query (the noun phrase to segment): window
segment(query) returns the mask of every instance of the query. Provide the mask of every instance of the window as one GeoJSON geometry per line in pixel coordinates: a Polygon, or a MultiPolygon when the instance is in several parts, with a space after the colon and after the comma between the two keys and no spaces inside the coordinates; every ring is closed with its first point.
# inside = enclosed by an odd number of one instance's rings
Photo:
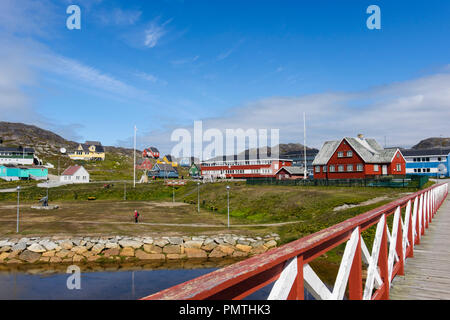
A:
{"type": "Polygon", "coordinates": [[[363,164],[357,164],[357,171],[363,171],[363,164]]]}
{"type": "Polygon", "coordinates": [[[327,165],[323,166],[323,172],[326,173],[327,171],[327,166],[325,166],[327,165]]]}
{"type": "Polygon", "coordinates": [[[378,164],[374,164],[374,169],[373,167],[374,172],[378,172],[379,170],[379,165],[378,164]]]}
{"type": "Polygon", "coordinates": [[[441,157],[438,157],[438,161],[441,161],[441,157]]]}
{"type": "Polygon", "coordinates": [[[352,151],[347,151],[347,157],[352,157],[353,153],[352,155],[352,151]]]}
{"type": "Polygon", "coordinates": [[[338,172],[343,172],[344,170],[344,165],[338,165],[338,172]]]}
{"type": "Polygon", "coordinates": [[[421,169],[419,167],[417,170],[418,173],[421,173],[421,169]]]}
{"type": "Polygon", "coordinates": [[[397,171],[400,172],[401,170],[401,164],[397,164],[396,167],[397,171]]]}
{"type": "Polygon", "coordinates": [[[341,151],[339,152],[338,153],[338,158],[342,158],[343,156],[343,152],[341,151]]]}
{"type": "Polygon", "coordinates": [[[318,173],[320,173],[320,166],[316,166],[315,168],[315,172],[318,173]]]}
{"type": "Polygon", "coordinates": [[[348,172],[352,172],[353,170],[353,165],[349,164],[348,166],[347,164],[347,170],[348,172]]]}
{"type": "Polygon", "coordinates": [[[330,166],[329,170],[330,168],[330,172],[335,172],[335,166],[334,165],[330,165],[330,166]]]}
{"type": "Polygon", "coordinates": [[[414,172],[417,172],[417,169],[415,167],[414,172]]]}

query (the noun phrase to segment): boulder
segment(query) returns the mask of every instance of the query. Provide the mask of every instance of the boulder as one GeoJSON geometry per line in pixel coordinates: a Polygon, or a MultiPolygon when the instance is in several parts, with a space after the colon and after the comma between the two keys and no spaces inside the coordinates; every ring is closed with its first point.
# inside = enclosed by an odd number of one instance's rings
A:
{"type": "Polygon", "coordinates": [[[270,248],[275,247],[277,246],[277,242],[275,240],[271,240],[267,242],[264,245],[265,247],[270,248]]]}
{"type": "Polygon", "coordinates": [[[227,255],[232,255],[232,254],[235,250],[234,248],[230,246],[221,245],[220,244],[217,248],[227,255]]]}
{"type": "Polygon", "coordinates": [[[173,260],[184,259],[186,258],[186,254],[177,254],[171,253],[173,254],[167,254],[166,257],[168,260],[173,260]]]}
{"type": "Polygon", "coordinates": [[[201,249],[205,250],[203,251],[207,251],[209,252],[213,250],[213,249],[217,247],[217,244],[215,242],[211,242],[207,244],[202,246],[201,249]]]}
{"type": "Polygon", "coordinates": [[[85,252],[89,250],[85,247],[83,246],[76,246],[74,247],[70,250],[76,254],[81,255],[85,252]]]}
{"type": "Polygon", "coordinates": [[[3,246],[1,247],[0,248],[0,253],[3,252],[7,252],[11,251],[11,246],[3,246]]]}
{"type": "Polygon", "coordinates": [[[183,238],[179,237],[169,237],[168,241],[169,241],[170,244],[175,245],[179,245],[183,244],[183,238]]]}
{"type": "Polygon", "coordinates": [[[105,248],[112,249],[110,248],[115,248],[119,249],[120,247],[118,243],[112,242],[108,242],[105,244],[105,248]]]}
{"type": "Polygon", "coordinates": [[[188,259],[189,258],[207,258],[207,253],[204,251],[200,249],[196,248],[187,248],[189,247],[185,248],[185,253],[188,259]]]}
{"type": "Polygon", "coordinates": [[[138,248],[142,247],[143,243],[139,241],[133,240],[121,240],[120,239],[119,244],[122,248],[129,247],[136,249],[140,249],[138,248]]]}
{"type": "Polygon", "coordinates": [[[121,250],[120,255],[122,256],[129,257],[133,257],[135,254],[135,252],[133,248],[131,247],[125,247],[121,250]]]}
{"type": "Polygon", "coordinates": [[[102,252],[105,248],[106,247],[102,244],[96,243],[98,244],[96,244],[91,248],[91,252],[96,255],[102,252]]]}
{"type": "Polygon", "coordinates": [[[269,249],[263,245],[259,245],[261,246],[255,247],[250,251],[250,254],[254,255],[257,254],[263,253],[267,251],[269,249]]]}
{"type": "Polygon", "coordinates": [[[47,251],[42,254],[42,257],[51,257],[55,256],[56,252],[55,250],[50,250],[52,251],[47,251]]]}
{"type": "Polygon", "coordinates": [[[150,244],[144,244],[143,248],[145,252],[154,254],[155,253],[160,254],[158,253],[162,253],[162,249],[161,247],[150,244]]]}
{"type": "Polygon", "coordinates": [[[162,248],[163,247],[169,243],[169,241],[165,239],[157,239],[156,241],[155,239],[153,244],[162,248]]]}
{"type": "Polygon", "coordinates": [[[28,250],[24,250],[19,256],[19,259],[26,262],[33,263],[39,260],[41,256],[41,254],[40,253],[28,250]]]}
{"type": "Polygon", "coordinates": [[[14,251],[22,251],[26,249],[26,247],[27,247],[25,242],[18,242],[18,243],[13,246],[12,246],[11,250],[14,251]]]}
{"type": "Polygon", "coordinates": [[[73,248],[73,244],[72,241],[68,240],[65,240],[61,242],[60,245],[61,248],[67,250],[71,250],[73,248]]]}
{"type": "Polygon", "coordinates": [[[239,244],[238,245],[237,243],[236,248],[242,252],[246,252],[247,253],[251,251],[252,249],[252,247],[247,245],[239,244]]]}
{"type": "Polygon", "coordinates": [[[41,243],[40,244],[48,251],[54,250],[57,246],[57,244],[51,241],[41,241],[41,243]]]}
{"type": "Polygon", "coordinates": [[[181,254],[181,246],[179,245],[166,245],[163,249],[163,253],[170,254],[181,254]]]}
{"type": "Polygon", "coordinates": [[[30,245],[27,249],[29,251],[31,251],[37,253],[41,253],[47,251],[43,246],[37,243],[34,243],[30,245]]]}
{"type": "Polygon", "coordinates": [[[103,255],[106,257],[116,256],[119,255],[120,252],[118,248],[112,248],[108,249],[104,251],[103,250],[103,255]]]}
{"type": "Polygon", "coordinates": [[[54,256],[52,257],[50,257],[49,262],[52,263],[58,263],[62,262],[62,259],[60,257],[54,256]]]}
{"type": "Polygon", "coordinates": [[[197,241],[199,240],[191,240],[184,243],[184,245],[185,248],[195,248],[199,249],[201,248],[203,244],[203,240],[197,241]]]}
{"type": "Polygon", "coordinates": [[[141,260],[149,260],[152,256],[152,254],[151,254],[139,249],[135,251],[135,257],[141,260]]]}
{"type": "Polygon", "coordinates": [[[211,258],[221,258],[227,255],[217,247],[213,249],[212,252],[210,252],[208,256],[211,258]]]}
{"type": "Polygon", "coordinates": [[[0,263],[4,261],[9,255],[9,253],[5,252],[1,253],[0,254],[0,263]]]}
{"type": "Polygon", "coordinates": [[[72,261],[73,262],[75,263],[80,262],[84,259],[86,259],[82,256],[77,254],[73,256],[72,261]]]}

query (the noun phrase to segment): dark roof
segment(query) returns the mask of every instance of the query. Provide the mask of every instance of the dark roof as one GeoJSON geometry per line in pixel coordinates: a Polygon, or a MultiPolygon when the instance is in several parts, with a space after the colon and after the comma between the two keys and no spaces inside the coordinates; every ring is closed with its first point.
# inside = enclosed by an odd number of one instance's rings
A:
{"type": "Polygon", "coordinates": [[[290,174],[293,175],[303,175],[304,173],[304,169],[303,167],[295,166],[283,166],[275,173],[277,173],[284,169],[285,170],[290,174]]]}
{"type": "Polygon", "coordinates": [[[171,162],[173,162],[172,156],[170,155],[165,155],[166,159],[171,162]]]}
{"type": "Polygon", "coordinates": [[[159,150],[155,147],[150,147],[147,149],[154,153],[159,153],[159,150]]]}
{"type": "Polygon", "coordinates": [[[22,152],[34,153],[36,151],[32,148],[28,148],[16,147],[0,147],[0,151],[8,151],[15,152],[13,151],[22,152]]]}
{"type": "Polygon", "coordinates": [[[407,149],[401,150],[401,151],[404,156],[429,156],[434,155],[445,156],[449,154],[450,154],[450,148],[434,148],[432,149],[407,149]]]}
{"type": "Polygon", "coordinates": [[[89,147],[93,145],[95,146],[95,152],[101,153],[104,152],[104,149],[102,145],[100,143],[99,145],[93,144],[88,144],[84,143],[86,144],[79,144],[81,145],[84,152],[89,152],[89,147]]]}
{"type": "Polygon", "coordinates": [[[176,168],[175,168],[170,164],[160,163],[158,163],[154,165],[151,171],[157,171],[157,167],[158,168],[162,171],[168,171],[177,172],[176,168]]]}

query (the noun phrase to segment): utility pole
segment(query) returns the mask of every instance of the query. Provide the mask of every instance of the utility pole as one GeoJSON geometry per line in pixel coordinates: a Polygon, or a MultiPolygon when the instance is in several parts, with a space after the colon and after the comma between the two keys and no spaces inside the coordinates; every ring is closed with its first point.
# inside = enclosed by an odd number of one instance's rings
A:
{"type": "Polygon", "coordinates": [[[303,113],[304,127],[304,178],[306,181],[307,177],[307,168],[306,151],[306,127],[305,112],[303,113]]]}
{"type": "Polygon", "coordinates": [[[197,186],[198,196],[198,202],[197,200],[198,204],[198,214],[200,211],[200,204],[199,199],[200,201],[199,196],[199,188],[200,182],[197,182],[197,186]]]}
{"type": "Polygon", "coordinates": [[[126,180],[124,183],[124,200],[126,200],[126,180]]]}
{"type": "Polygon", "coordinates": [[[227,190],[227,225],[229,229],[230,226],[229,210],[229,193],[230,187],[228,184],[226,188],[227,190]]]}
{"type": "Polygon", "coordinates": [[[17,186],[17,218],[16,233],[20,232],[19,231],[19,213],[20,199],[19,201],[20,197],[20,191],[21,187],[19,186],[17,186]]]}
{"type": "Polygon", "coordinates": [[[133,178],[133,188],[135,188],[136,174],[136,133],[137,129],[135,124],[134,129],[134,149],[133,154],[134,158],[133,165],[133,173],[134,171],[133,178]]]}

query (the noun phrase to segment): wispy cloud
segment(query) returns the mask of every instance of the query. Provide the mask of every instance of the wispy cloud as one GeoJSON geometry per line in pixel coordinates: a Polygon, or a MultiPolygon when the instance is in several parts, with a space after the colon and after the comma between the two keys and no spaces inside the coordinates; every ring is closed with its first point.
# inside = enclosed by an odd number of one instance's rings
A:
{"type": "Polygon", "coordinates": [[[119,8],[115,8],[110,10],[105,11],[105,10],[100,11],[97,15],[98,21],[104,25],[113,25],[120,26],[133,25],[138,22],[143,12],[139,10],[124,10],[119,8]]]}
{"type": "Polygon", "coordinates": [[[223,60],[227,58],[238,49],[238,48],[244,41],[244,39],[241,39],[232,47],[223,52],[218,55],[216,60],[219,61],[223,60]]]}
{"type": "Polygon", "coordinates": [[[165,28],[172,20],[173,19],[170,19],[161,24],[160,24],[156,21],[160,20],[158,18],[151,22],[149,27],[145,29],[145,33],[144,44],[146,47],[151,48],[155,47],[160,39],[167,31],[165,28]]]}
{"type": "Polygon", "coordinates": [[[183,58],[171,61],[171,64],[174,65],[181,65],[195,62],[196,61],[199,59],[199,55],[195,55],[197,56],[191,57],[183,58]]]}
{"type": "Polygon", "coordinates": [[[159,83],[165,85],[167,85],[167,81],[160,79],[157,77],[155,75],[143,72],[139,71],[141,72],[136,72],[135,75],[136,76],[144,80],[154,83],[159,83]]]}

